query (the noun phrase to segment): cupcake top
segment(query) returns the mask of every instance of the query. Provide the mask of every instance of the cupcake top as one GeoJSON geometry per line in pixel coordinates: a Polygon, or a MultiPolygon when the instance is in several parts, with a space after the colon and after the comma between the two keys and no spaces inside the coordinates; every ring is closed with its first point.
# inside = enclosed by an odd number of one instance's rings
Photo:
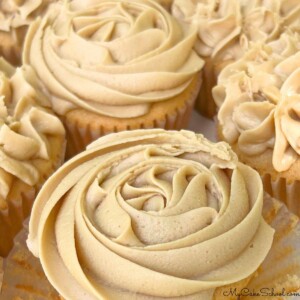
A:
{"type": "Polygon", "coordinates": [[[90,0],[88,6],[85,0],[75,0],[66,5],[58,4],[51,7],[48,14],[44,19],[36,21],[31,27],[26,41],[23,59],[34,68],[51,96],[51,100],[55,111],[62,115],[75,108],[80,108],[107,116],[126,118],[141,116],[147,113],[152,103],[163,101],[178,95],[185,90],[195,76],[202,68],[203,62],[192,49],[196,38],[196,31],[182,26],[160,5],[156,2],[150,0],[118,1],[100,1],[90,0]]]}
{"type": "Polygon", "coordinates": [[[65,132],[62,124],[57,117],[52,114],[49,108],[50,106],[36,83],[36,77],[32,69],[26,65],[21,68],[15,69],[2,59],[0,61],[0,158],[0,205],[2,209],[6,207],[6,200],[12,190],[21,182],[31,186],[35,186],[43,180],[42,176],[45,175],[45,168],[49,167],[49,160],[53,159],[53,150],[51,142],[56,142],[57,147],[58,142],[63,151],[64,138],[65,132]]]}
{"type": "Polygon", "coordinates": [[[63,297],[70,299],[137,299],[175,298],[180,299],[211,299],[216,288],[244,279],[256,271],[270,249],[273,238],[273,231],[262,218],[263,193],[262,183],[259,174],[249,167],[238,162],[236,156],[226,143],[213,144],[202,136],[189,131],[168,131],[154,129],[130,131],[105,136],[91,144],[88,149],[70,160],[51,177],[43,187],[35,202],[31,218],[28,245],[32,252],[39,257],[48,279],[63,297]]]}
{"type": "Polygon", "coordinates": [[[14,65],[21,65],[21,60],[22,50],[26,33],[29,25],[39,16],[45,13],[49,5],[56,0],[0,0],[0,35],[1,39],[0,48],[0,56],[2,56],[14,65]]]}
{"type": "Polygon", "coordinates": [[[198,39],[196,45],[197,52],[204,57],[213,56],[220,51],[241,34],[242,28],[242,21],[240,0],[229,0],[221,1],[215,0],[211,1],[201,0],[196,1],[190,0],[175,0],[173,3],[172,12],[175,17],[187,23],[194,24],[198,29],[198,39]]]}
{"type": "Polygon", "coordinates": [[[276,39],[285,28],[298,29],[299,25],[300,9],[300,3],[296,0],[292,1],[284,0],[257,0],[253,1],[239,0],[226,0],[222,1],[216,0],[174,0],[172,10],[175,17],[186,23],[195,24],[198,28],[198,39],[196,49],[199,54],[208,57],[214,57],[219,56],[226,61],[234,60],[242,55],[248,48],[249,42],[267,42],[276,39]]]}
{"type": "Polygon", "coordinates": [[[259,44],[255,46],[238,61],[226,67],[221,73],[218,80],[218,84],[213,90],[214,99],[219,109],[218,120],[221,126],[223,138],[231,144],[237,143],[240,150],[248,155],[259,155],[268,149],[273,150],[273,168],[279,172],[288,170],[297,159],[300,153],[299,139],[300,135],[300,124],[299,120],[300,112],[299,76],[300,72],[299,64],[300,54],[300,38],[299,34],[286,33],[281,35],[280,39],[267,45],[259,44]]]}
{"type": "Polygon", "coordinates": [[[29,25],[36,17],[43,13],[49,4],[56,0],[5,0],[0,2],[0,30],[5,31],[9,31],[13,28],[16,28],[29,25]]]}

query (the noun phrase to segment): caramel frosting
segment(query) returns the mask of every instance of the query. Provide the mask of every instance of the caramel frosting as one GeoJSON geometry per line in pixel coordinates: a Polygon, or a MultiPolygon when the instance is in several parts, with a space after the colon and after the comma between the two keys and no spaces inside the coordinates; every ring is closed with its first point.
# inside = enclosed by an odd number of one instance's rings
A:
{"type": "Polygon", "coordinates": [[[0,0],[0,56],[2,56],[14,65],[18,66],[22,64],[21,63],[22,50],[27,30],[30,24],[38,17],[44,14],[51,3],[56,0],[0,0]]]}
{"type": "Polygon", "coordinates": [[[159,3],[169,11],[171,11],[171,7],[173,2],[173,0],[154,0],[159,3]]]}
{"type": "Polygon", "coordinates": [[[0,30],[9,32],[13,28],[19,28],[17,27],[27,26],[37,17],[44,12],[50,3],[54,2],[54,0],[4,0],[0,2],[0,30]]]}
{"type": "Polygon", "coordinates": [[[185,22],[185,23],[194,24],[198,29],[198,39],[196,45],[197,52],[204,57],[214,56],[221,51],[240,35],[242,30],[242,20],[241,9],[239,0],[227,0],[223,1],[215,0],[211,1],[205,0],[200,0],[196,1],[192,0],[175,0],[173,3],[172,12],[175,17],[185,22]]]}
{"type": "Polygon", "coordinates": [[[298,34],[285,33],[281,35],[280,39],[266,45],[258,44],[238,61],[226,67],[221,73],[217,85],[213,90],[214,99],[219,109],[218,120],[222,128],[222,134],[226,141],[231,144],[238,143],[239,149],[247,155],[259,155],[268,149],[273,149],[273,166],[276,171],[280,172],[288,170],[297,159],[300,154],[300,124],[299,120],[300,112],[299,76],[300,72],[299,66],[300,52],[300,38],[298,34]]]}
{"type": "Polygon", "coordinates": [[[129,131],[108,135],[94,142],[83,152],[68,162],[51,177],[43,187],[35,202],[30,222],[30,231],[27,243],[31,251],[40,258],[45,273],[51,283],[65,299],[84,299],[211,299],[216,288],[244,279],[253,273],[263,261],[271,246],[273,238],[273,229],[267,225],[262,217],[263,193],[262,183],[259,174],[249,167],[238,162],[236,156],[226,143],[211,143],[202,136],[189,131],[166,131],[159,129],[129,131]]]}
{"type": "Polygon", "coordinates": [[[102,1],[90,0],[87,5],[85,0],[75,0],[66,5],[58,4],[51,7],[48,14],[44,19],[36,21],[31,27],[26,42],[23,59],[34,68],[50,94],[54,109],[57,113],[62,115],[75,108],[82,108],[98,114],[122,118],[127,118],[141,116],[147,113],[152,103],[163,101],[178,95],[184,91],[197,73],[201,70],[204,61],[192,50],[196,37],[196,31],[187,27],[183,27],[160,5],[154,1],[148,0],[120,1],[102,1]]]}
{"type": "Polygon", "coordinates": [[[299,27],[300,7],[300,2],[296,0],[291,1],[287,0],[256,0],[252,1],[244,0],[226,0],[222,1],[216,0],[174,0],[172,10],[175,17],[185,23],[196,24],[198,28],[198,33],[197,52],[206,57],[218,57],[223,61],[233,61],[242,56],[249,47],[249,43],[254,42],[268,42],[278,38],[281,33],[288,27],[297,31],[299,27]]]}
{"type": "Polygon", "coordinates": [[[65,134],[63,126],[59,119],[49,111],[50,104],[42,93],[37,83],[37,79],[32,69],[26,65],[21,68],[15,69],[1,58],[0,63],[0,206],[5,208],[5,200],[17,180],[21,181],[30,186],[34,186],[40,182],[43,165],[43,161],[47,161],[52,158],[49,142],[49,137],[58,137],[63,143],[65,134]]]}

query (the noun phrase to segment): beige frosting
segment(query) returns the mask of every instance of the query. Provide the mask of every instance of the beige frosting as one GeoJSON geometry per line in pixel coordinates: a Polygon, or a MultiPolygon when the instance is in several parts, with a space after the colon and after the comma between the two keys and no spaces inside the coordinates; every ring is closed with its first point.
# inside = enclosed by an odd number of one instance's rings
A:
{"type": "Polygon", "coordinates": [[[218,55],[218,61],[233,61],[242,56],[249,47],[249,42],[267,42],[278,38],[280,34],[287,28],[299,30],[300,8],[300,2],[296,0],[291,1],[287,0],[256,0],[252,1],[246,0],[181,0],[174,0],[172,10],[175,17],[186,23],[196,24],[198,28],[198,40],[196,49],[201,55],[216,58],[218,55]]]}
{"type": "Polygon", "coordinates": [[[154,0],[159,3],[169,11],[171,11],[171,7],[172,7],[173,0],[154,0]]]}
{"type": "Polygon", "coordinates": [[[28,27],[37,17],[43,15],[50,4],[56,0],[1,0],[0,3],[0,56],[3,56],[13,64],[16,65],[21,65],[21,55],[25,37],[28,27]]]}
{"type": "Polygon", "coordinates": [[[299,90],[300,58],[300,35],[287,33],[282,35],[280,39],[266,45],[257,45],[238,61],[226,67],[219,76],[218,84],[213,90],[214,99],[219,108],[218,117],[225,140],[232,144],[237,142],[240,150],[248,155],[258,155],[269,149],[273,149],[273,165],[276,171],[281,172],[289,169],[298,157],[300,153],[300,124],[299,120],[300,112],[299,102],[300,98],[299,90]]]}
{"type": "Polygon", "coordinates": [[[0,30],[9,32],[12,28],[16,28],[29,25],[34,19],[42,13],[51,2],[54,2],[54,0],[2,0],[0,3],[0,30]]]}
{"type": "Polygon", "coordinates": [[[54,109],[58,114],[63,114],[75,108],[82,108],[102,115],[125,118],[141,116],[148,112],[151,104],[169,99],[182,93],[202,67],[203,62],[192,49],[196,38],[196,31],[189,28],[181,27],[177,22],[164,8],[154,1],[148,0],[120,1],[105,1],[89,0],[87,5],[85,0],[74,0],[68,5],[53,5],[47,17],[34,23],[31,27],[26,43],[23,59],[34,68],[50,94],[54,109]]]}
{"type": "Polygon", "coordinates": [[[172,11],[175,17],[188,23],[195,24],[198,29],[198,39],[196,45],[197,52],[201,55],[206,57],[209,56],[214,56],[221,51],[237,37],[241,34],[242,26],[242,20],[240,4],[240,0],[227,0],[223,1],[215,0],[211,1],[205,0],[193,1],[195,0],[175,0],[173,3],[172,11]]]}
{"type": "Polygon", "coordinates": [[[13,189],[14,180],[19,180],[31,186],[35,186],[40,180],[40,174],[42,170],[42,162],[51,159],[50,147],[48,140],[49,137],[56,136],[63,141],[64,135],[64,128],[58,118],[49,112],[49,103],[36,83],[36,77],[32,69],[26,65],[21,68],[15,69],[2,59],[0,61],[0,206],[5,208],[5,201],[11,189],[13,189]]]}
{"type": "Polygon", "coordinates": [[[256,171],[238,162],[236,156],[225,142],[213,144],[202,136],[189,131],[168,131],[155,129],[123,132],[106,136],[94,142],[83,152],[68,162],[47,181],[36,200],[31,218],[28,245],[31,251],[40,258],[44,270],[49,280],[65,299],[176,299],[212,299],[215,288],[245,279],[255,271],[267,255],[273,241],[273,229],[262,219],[263,191],[261,179],[256,171]]]}

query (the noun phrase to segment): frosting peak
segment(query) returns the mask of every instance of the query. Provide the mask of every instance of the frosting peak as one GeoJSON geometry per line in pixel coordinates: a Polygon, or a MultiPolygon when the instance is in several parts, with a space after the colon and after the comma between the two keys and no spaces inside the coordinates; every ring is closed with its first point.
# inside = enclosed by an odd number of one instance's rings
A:
{"type": "Polygon", "coordinates": [[[299,140],[300,124],[298,119],[299,113],[299,76],[300,40],[298,34],[284,33],[278,40],[265,45],[256,45],[239,60],[225,68],[220,74],[218,84],[213,90],[214,99],[219,108],[218,117],[225,140],[231,143],[238,143],[240,150],[249,155],[258,155],[268,149],[273,149],[273,167],[279,172],[288,170],[300,155],[299,140]]]}
{"type": "Polygon", "coordinates": [[[242,56],[248,48],[249,42],[269,42],[278,38],[280,34],[288,28],[293,31],[297,31],[299,27],[300,5],[299,1],[277,0],[272,0],[268,1],[262,0],[253,1],[241,0],[226,0],[222,1],[216,0],[211,1],[205,0],[174,0],[172,10],[175,17],[185,23],[196,24],[198,29],[198,40],[196,48],[198,53],[206,57],[220,58],[220,61],[229,60],[233,61],[242,56]]]}
{"type": "Polygon", "coordinates": [[[213,56],[221,50],[240,34],[242,20],[239,1],[233,0],[217,1],[219,0],[209,1],[175,0],[173,3],[173,14],[179,19],[189,23],[196,24],[198,29],[198,40],[196,44],[196,48],[199,54],[205,56],[213,56]]]}
{"type": "Polygon", "coordinates": [[[0,56],[3,56],[13,64],[18,66],[22,64],[21,60],[21,56],[24,42],[28,27],[34,20],[45,13],[48,7],[51,3],[60,0],[0,0],[0,37],[1,41],[0,46],[0,56]]]}
{"type": "Polygon", "coordinates": [[[31,86],[29,78],[35,82],[32,71],[28,66],[15,69],[2,59],[0,63],[0,149],[1,199],[5,199],[8,195],[12,182],[15,178],[31,186],[35,186],[40,180],[41,172],[39,164],[43,161],[51,159],[50,147],[47,140],[51,136],[59,136],[63,141],[64,133],[64,129],[60,121],[48,111],[49,103],[45,97],[38,90],[38,86],[31,86]]]}
{"type": "Polygon", "coordinates": [[[36,17],[40,15],[51,2],[54,2],[54,0],[6,0],[0,2],[0,30],[9,31],[13,28],[17,28],[25,25],[29,25],[36,17]]]}
{"type": "Polygon", "coordinates": [[[34,254],[39,256],[47,277],[62,296],[68,299],[133,299],[159,299],[164,298],[212,300],[214,290],[218,287],[244,279],[255,271],[265,257],[272,243],[273,230],[265,223],[261,215],[263,195],[262,183],[257,172],[238,162],[236,156],[226,143],[213,144],[200,135],[187,131],[166,131],[157,129],[131,131],[106,136],[92,143],[87,150],[66,163],[44,186],[35,203],[30,223],[29,247],[34,254]]]}

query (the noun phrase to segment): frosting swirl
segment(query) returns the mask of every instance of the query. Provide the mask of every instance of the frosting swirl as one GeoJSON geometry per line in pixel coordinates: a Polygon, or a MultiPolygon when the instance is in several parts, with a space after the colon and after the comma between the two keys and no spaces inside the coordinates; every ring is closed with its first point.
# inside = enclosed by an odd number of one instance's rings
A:
{"type": "Polygon", "coordinates": [[[92,143],[87,150],[68,162],[54,174],[44,186],[35,202],[31,219],[28,246],[35,255],[39,257],[47,277],[60,294],[67,299],[158,299],[166,298],[187,299],[211,299],[215,288],[241,280],[253,273],[264,259],[272,244],[273,231],[262,218],[263,191],[261,179],[256,171],[238,162],[236,156],[226,143],[213,144],[200,135],[187,131],[167,131],[156,129],[123,132],[106,136],[92,143]]]}
{"type": "Polygon", "coordinates": [[[269,149],[273,149],[273,167],[279,172],[288,170],[296,160],[300,152],[299,140],[300,136],[300,123],[298,119],[300,115],[299,104],[300,97],[299,92],[299,75],[300,39],[298,34],[285,33],[281,35],[280,39],[266,45],[257,45],[236,62],[226,67],[219,76],[218,84],[213,90],[214,99],[219,108],[218,119],[222,128],[222,136],[231,144],[238,143],[239,149],[248,155],[258,155],[269,149]]]}
{"type": "Polygon", "coordinates": [[[50,105],[37,84],[35,75],[32,69],[26,65],[21,68],[15,69],[2,59],[0,61],[0,198],[1,206],[5,204],[5,200],[13,186],[14,180],[18,180],[25,183],[30,186],[35,186],[41,181],[41,177],[43,170],[43,161],[45,162],[52,158],[51,147],[48,140],[52,137],[57,137],[57,140],[61,140],[61,146],[64,142],[64,129],[62,124],[57,117],[52,114],[49,109],[50,105]]]}
{"type": "Polygon", "coordinates": [[[48,7],[55,0],[2,0],[0,3],[0,37],[1,41],[0,46],[0,55],[5,57],[8,60],[15,65],[21,65],[21,54],[24,41],[27,30],[29,25],[39,16],[45,13],[45,12],[48,7]]]}
{"type": "Polygon", "coordinates": [[[175,17],[188,23],[196,24],[198,31],[198,39],[195,47],[198,53],[203,56],[214,56],[241,34],[242,26],[242,18],[239,0],[227,0],[223,1],[215,0],[212,1],[202,0],[195,1],[191,0],[175,0],[173,3],[172,11],[175,17]]]}
{"type": "Polygon", "coordinates": [[[36,17],[43,13],[49,4],[55,0],[6,0],[0,2],[0,30],[5,31],[9,31],[13,28],[17,28],[25,25],[29,25],[36,17]]]}
{"type": "Polygon", "coordinates": [[[90,0],[88,7],[85,1],[75,0],[67,5],[58,4],[49,8],[49,13],[43,20],[39,20],[32,25],[25,45],[24,60],[34,68],[51,95],[54,110],[60,114],[64,114],[68,111],[75,108],[82,108],[96,113],[114,117],[127,118],[141,116],[147,113],[151,104],[169,99],[183,92],[203,65],[203,62],[192,49],[196,38],[196,31],[185,27],[181,27],[178,23],[164,8],[154,1],[148,0],[120,1],[100,1],[90,0]]]}
{"type": "Polygon", "coordinates": [[[277,0],[259,0],[253,1],[241,0],[227,0],[223,1],[215,0],[211,1],[205,0],[174,0],[172,10],[175,17],[186,23],[196,24],[198,28],[198,40],[196,48],[198,53],[206,57],[212,57],[221,61],[233,61],[242,56],[249,47],[249,42],[268,42],[277,39],[282,32],[288,27],[293,30],[297,31],[299,27],[300,5],[299,1],[277,0]]]}

